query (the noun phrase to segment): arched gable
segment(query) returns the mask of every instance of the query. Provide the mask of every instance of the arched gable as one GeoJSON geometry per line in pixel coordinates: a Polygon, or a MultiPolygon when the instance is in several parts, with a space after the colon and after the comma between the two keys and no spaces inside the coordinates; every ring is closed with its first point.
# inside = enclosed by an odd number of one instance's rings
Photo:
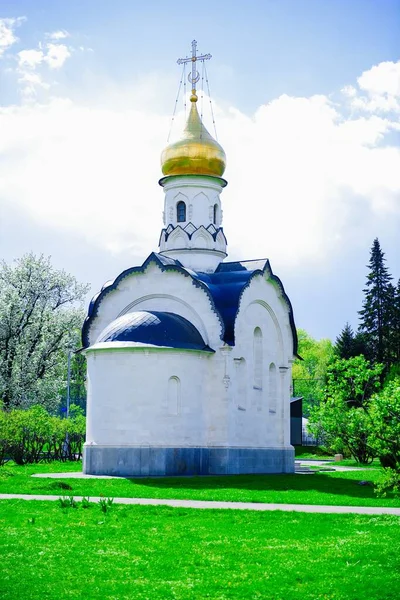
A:
{"type": "Polygon", "coordinates": [[[285,364],[293,358],[294,349],[293,336],[289,321],[289,313],[287,304],[276,284],[269,277],[262,274],[254,276],[242,293],[235,321],[235,341],[238,346],[241,342],[241,338],[246,338],[246,327],[268,327],[270,332],[265,334],[266,344],[270,343],[271,359],[277,361],[281,364],[285,364]]]}
{"type": "MultiPolygon", "coordinates": [[[[82,343],[85,348],[94,343],[98,336],[105,327],[136,302],[140,300],[142,308],[146,308],[145,296],[158,297],[158,305],[161,310],[166,310],[173,305],[176,313],[190,320],[189,314],[181,299],[185,297],[185,302],[191,306],[192,314],[196,312],[196,326],[201,323],[201,331],[210,346],[217,346],[224,335],[224,325],[223,320],[206,285],[197,279],[194,274],[187,270],[175,261],[152,253],[141,267],[134,267],[123,272],[111,283],[104,287],[100,293],[96,295],[90,304],[88,314],[82,330],[82,343]],[[171,296],[175,299],[170,303],[167,296],[171,296]],[[161,304],[162,295],[164,299],[161,304]]],[[[146,306],[155,309],[154,303],[146,306]]]]}

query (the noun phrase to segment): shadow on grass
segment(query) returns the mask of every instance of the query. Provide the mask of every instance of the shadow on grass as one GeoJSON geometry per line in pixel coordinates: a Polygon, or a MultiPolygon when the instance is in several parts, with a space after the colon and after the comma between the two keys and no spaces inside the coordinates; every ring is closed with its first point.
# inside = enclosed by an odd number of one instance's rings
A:
{"type": "Polygon", "coordinates": [[[215,491],[241,490],[245,491],[266,492],[314,492],[352,496],[356,498],[376,498],[373,485],[360,485],[360,479],[343,476],[337,476],[333,477],[322,473],[311,475],[289,475],[285,474],[265,475],[243,475],[237,476],[233,475],[213,476],[153,478],[134,478],[125,480],[135,485],[161,490],[183,490],[198,491],[202,490],[215,491]]]}

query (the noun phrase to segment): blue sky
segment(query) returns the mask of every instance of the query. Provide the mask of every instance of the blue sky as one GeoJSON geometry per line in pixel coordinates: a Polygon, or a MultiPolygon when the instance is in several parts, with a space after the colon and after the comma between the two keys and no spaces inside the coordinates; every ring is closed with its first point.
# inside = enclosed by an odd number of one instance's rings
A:
{"type": "Polygon", "coordinates": [[[180,74],[176,59],[189,53],[191,39],[197,38],[199,50],[214,55],[208,69],[220,141],[227,151],[229,185],[222,197],[231,259],[268,256],[292,299],[297,324],[317,337],[335,337],[348,319],[356,327],[372,239],[379,236],[395,279],[400,278],[400,185],[399,116],[400,0],[298,0],[186,3],[119,1],[1,1],[0,52],[0,176],[1,228],[0,253],[7,261],[29,250],[53,255],[54,262],[92,285],[92,292],[124,268],[141,261],[156,247],[161,226],[162,190],[157,187],[160,154],[166,139],[180,74]]]}

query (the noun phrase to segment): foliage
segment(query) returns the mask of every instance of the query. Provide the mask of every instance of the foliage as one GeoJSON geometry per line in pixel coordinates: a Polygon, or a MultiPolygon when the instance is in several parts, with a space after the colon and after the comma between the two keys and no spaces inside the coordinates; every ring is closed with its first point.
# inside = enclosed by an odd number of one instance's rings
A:
{"type": "Polygon", "coordinates": [[[4,600],[26,599],[35,600],[60,598],[102,600],[118,599],[153,600],[217,599],[222,600],[267,599],[284,600],[361,600],[394,600],[398,598],[400,529],[398,517],[383,515],[341,515],[223,510],[198,510],[164,507],[136,506],[115,506],[105,519],[97,510],[60,510],[56,503],[16,501],[11,500],[0,503],[0,517],[2,524],[0,551],[4,558],[0,564],[1,595],[4,600]],[[36,526],[28,525],[26,520],[34,515],[36,526]]]}
{"type": "Polygon", "coordinates": [[[377,394],[372,398],[369,409],[369,414],[371,421],[371,426],[372,432],[370,440],[370,444],[375,450],[380,459],[381,463],[385,470],[380,486],[381,492],[391,487],[399,492],[400,488],[400,378],[396,378],[387,383],[381,392],[377,394]]]}
{"type": "Polygon", "coordinates": [[[100,498],[98,503],[102,512],[105,513],[110,509],[113,504],[114,500],[113,498],[100,498]]]}
{"type": "Polygon", "coordinates": [[[0,411],[0,464],[4,463],[7,458],[12,458],[18,465],[35,463],[41,460],[72,460],[81,458],[83,444],[85,437],[85,418],[78,407],[71,407],[70,417],[66,419],[49,415],[43,407],[37,405],[26,410],[20,409],[15,409],[8,412],[0,411]]]}
{"type": "Polygon", "coordinates": [[[342,452],[347,449],[357,462],[364,464],[371,462],[375,456],[375,452],[369,442],[371,423],[366,410],[367,405],[372,395],[380,386],[379,378],[384,366],[378,364],[371,366],[362,355],[347,360],[343,359],[338,359],[329,367],[327,375],[327,383],[323,402],[312,409],[309,421],[309,429],[312,434],[319,437],[323,436],[325,443],[337,452],[342,452]]]}
{"type": "Polygon", "coordinates": [[[365,295],[362,311],[359,311],[360,317],[360,331],[368,336],[368,343],[372,353],[372,360],[390,366],[394,360],[392,344],[392,336],[393,306],[395,295],[395,289],[390,282],[392,278],[385,264],[386,259],[384,253],[381,249],[379,241],[376,237],[372,246],[369,264],[369,273],[367,276],[366,288],[363,290],[365,295]]]}
{"type": "Polygon", "coordinates": [[[295,362],[292,372],[294,387],[293,391],[294,395],[303,397],[303,414],[308,415],[310,407],[314,404],[318,404],[322,400],[326,377],[327,368],[334,355],[333,343],[328,339],[315,340],[304,329],[298,329],[298,352],[302,359],[295,362]]]}
{"type": "Polygon", "coordinates": [[[327,367],[334,355],[333,346],[331,340],[327,339],[316,340],[309,335],[304,329],[297,329],[298,339],[298,352],[302,359],[296,362],[293,368],[295,378],[303,378],[322,379],[326,376],[327,367]]]}
{"type": "Polygon", "coordinates": [[[76,500],[71,496],[67,496],[65,497],[60,497],[59,499],[59,503],[61,508],[78,508],[78,504],[76,500]]]}
{"type": "MultiPolygon", "coordinates": [[[[85,409],[86,405],[86,357],[81,353],[72,353],[71,358],[70,389],[70,402],[85,409]]],[[[80,336],[81,332],[79,331],[73,342],[72,347],[77,347],[80,343],[80,336]]],[[[67,381],[67,361],[65,361],[64,381],[67,381]]],[[[64,396],[66,401],[66,387],[63,396],[64,396]]],[[[66,408],[66,402],[61,404],[66,408]]]]}
{"type": "Polygon", "coordinates": [[[77,305],[84,297],[87,291],[87,286],[79,284],[74,277],[64,272],[53,268],[49,258],[29,254],[16,261],[15,266],[9,266],[3,261],[0,265],[0,395],[7,410],[14,407],[25,408],[39,403],[55,413],[60,399],[60,391],[65,385],[65,369],[67,352],[83,321],[83,312],[77,305]]]}
{"type": "Polygon", "coordinates": [[[348,359],[356,356],[363,355],[369,360],[371,353],[368,344],[368,337],[364,334],[360,332],[354,334],[353,330],[349,323],[347,323],[336,340],[335,347],[335,353],[339,358],[348,359]]]}

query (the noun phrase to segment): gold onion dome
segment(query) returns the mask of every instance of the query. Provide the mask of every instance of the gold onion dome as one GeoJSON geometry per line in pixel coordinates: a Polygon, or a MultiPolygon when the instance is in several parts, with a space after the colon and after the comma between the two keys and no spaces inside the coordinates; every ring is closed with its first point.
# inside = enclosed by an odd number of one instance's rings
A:
{"type": "Polygon", "coordinates": [[[182,137],[176,142],[167,146],[162,153],[161,158],[162,171],[165,176],[182,175],[204,175],[220,177],[223,175],[226,165],[226,158],[224,150],[216,140],[214,140],[204,126],[199,115],[196,104],[198,99],[196,94],[193,92],[190,98],[191,104],[190,112],[182,137]]]}

